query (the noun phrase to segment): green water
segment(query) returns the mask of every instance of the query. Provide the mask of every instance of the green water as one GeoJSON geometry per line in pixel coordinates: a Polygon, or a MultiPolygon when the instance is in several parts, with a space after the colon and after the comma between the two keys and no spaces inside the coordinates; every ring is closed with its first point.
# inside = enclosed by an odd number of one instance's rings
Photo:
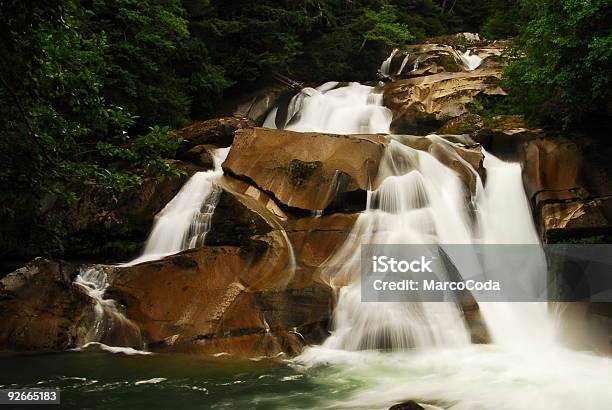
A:
{"type": "MultiPolygon", "coordinates": [[[[227,360],[205,360],[190,356],[165,355],[145,356],[132,356],[116,355],[101,353],[72,353],[1,357],[2,369],[0,380],[1,388],[61,388],[61,406],[48,406],[49,408],[86,409],[263,409],[290,408],[316,408],[316,396],[328,394],[332,386],[324,386],[312,383],[308,377],[280,361],[239,362],[227,360]]],[[[40,409],[44,406],[31,406],[40,409]]],[[[25,409],[23,405],[17,408],[25,409]]]]}
{"type": "MultiPolygon", "coordinates": [[[[388,352],[368,351],[350,352],[318,347],[309,348],[296,361],[270,360],[234,360],[226,355],[220,358],[166,354],[129,356],[104,352],[75,352],[52,354],[0,356],[0,388],[61,388],[61,406],[45,406],[58,409],[315,409],[388,409],[392,404],[411,399],[423,404],[429,409],[474,410],[608,410],[612,408],[612,358],[550,346],[539,348],[524,346],[519,348],[491,345],[472,345],[451,349],[388,352]]],[[[25,409],[29,407],[21,405],[14,408],[25,409]]],[[[44,406],[30,406],[39,410],[44,406]]]]}

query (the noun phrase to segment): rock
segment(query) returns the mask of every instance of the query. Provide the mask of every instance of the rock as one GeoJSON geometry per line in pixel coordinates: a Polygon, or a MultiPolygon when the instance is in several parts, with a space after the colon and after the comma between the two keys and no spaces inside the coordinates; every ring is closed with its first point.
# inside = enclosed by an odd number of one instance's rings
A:
{"type": "Polygon", "coordinates": [[[92,326],[94,317],[92,300],[71,282],[78,272],[75,266],[62,261],[51,261],[38,258],[0,280],[0,350],[54,351],[74,348],[85,339],[88,329],[92,326]]]}
{"type": "Polygon", "coordinates": [[[126,307],[126,315],[139,326],[151,350],[218,354],[224,352],[240,356],[274,356],[280,353],[295,355],[307,344],[321,342],[327,337],[333,304],[333,291],[317,274],[319,268],[345,239],[358,214],[337,214],[313,218],[297,218],[282,211],[267,194],[244,182],[225,175],[218,183],[223,190],[206,239],[207,245],[162,259],[133,266],[111,268],[114,281],[108,293],[126,307]]]}
{"type": "Polygon", "coordinates": [[[396,404],[390,407],[389,410],[425,410],[425,408],[420,405],[416,402],[412,400],[411,400],[398,404],[396,404]]]}
{"type": "Polygon", "coordinates": [[[381,135],[357,135],[345,136],[317,133],[301,133],[283,130],[255,128],[240,130],[236,133],[235,142],[223,166],[226,173],[250,181],[259,188],[270,194],[285,207],[300,211],[319,211],[328,209],[357,210],[364,208],[366,191],[377,172],[379,163],[388,141],[381,135]]]}
{"type": "Polygon", "coordinates": [[[217,146],[212,145],[204,144],[202,145],[198,145],[190,149],[180,156],[180,160],[188,161],[205,170],[209,170],[214,168],[214,164],[212,152],[217,146]]]}
{"type": "Polygon", "coordinates": [[[185,141],[179,151],[179,156],[196,146],[206,144],[214,145],[220,147],[227,147],[232,144],[234,137],[234,132],[239,129],[255,125],[252,121],[246,118],[234,117],[224,117],[201,121],[197,121],[186,127],[175,131],[176,135],[185,141]]]}
{"type": "Polygon", "coordinates": [[[394,80],[406,78],[420,77],[445,72],[453,73],[466,70],[459,55],[451,46],[436,44],[420,44],[418,45],[413,45],[406,49],[396,53],[391,60],[389,68],[389,77],[394,80]]]}
{"type": "Polygon", "coordinates": [[[532,202],[542,237],[550,243],[563,238],[572,238],[596,235],[612,235],[612,201],[612,185],[609,180],[612,175],[612,166],[609,160],[612,150],[609,145],[600,143],[596,137],[584,137],[568,138],[558,137],[556,138],[541,138],[526,142],[522,147],[521,156],[523,164],[523,179],[527,195],[532,202]]]}
{"type": "Polygon", "coordinates": [[[502,96],[507,95],[499,85],[500,72],[493,69],[479,69],[469,72],[443,73],[393,82],[386,85],[384,89],[384,105],[391,109],[393,113],[393,120],[391,126],[392,132],[396,134],[410,134],[423,135],[438,129],[444,122],[468,112],[468,104],[473,102],[478,96],[502,96]]]}
{"type": "Polygon", "coordinates": [[[474,139],[483,145],[484,148],[504,160],[509,161],[516,161],[520,160],[520,152],[524,143],[544,136],[543,130],[531,128],[526,125],[524,117],[520,115],[499,115],[486,120],[483,127],[472,133],[474,139]]]}
{"type": "Polygon", "coordinates": [[[228,192],[224,191],[220,193],[220,197],[211,219],[211,226],[210,231],[206,234],[205,243],[208,245],[222,245],[239,246],[247,244],[254,235],[263,235],[269,232],[273,229],[266,221],[255,212],[250,209],[233,195],[228,192]]]}
{"type": "Polygon", "coordinates": [[[264,87],[253,92],[239,97],[229,103],[234,105],[234,115],[247,118],[252,121],[256,125],[261,127],[271,109],[279,105],[284,105],[297,93],[296,89],[292,87],[287,83],[276,81],[275,83],[264,87]]]}
{"type": "Polygon", "coordinates": [[[612,197],[607,197],[583,201],[579,200],[575,201],[560,203],[546,203],[541,206],[540,211],[540,229],[544,234],[546,241],[550,243],[557,242],[561,240],[601,235],[609,235],[612,231],[612,197]]]}

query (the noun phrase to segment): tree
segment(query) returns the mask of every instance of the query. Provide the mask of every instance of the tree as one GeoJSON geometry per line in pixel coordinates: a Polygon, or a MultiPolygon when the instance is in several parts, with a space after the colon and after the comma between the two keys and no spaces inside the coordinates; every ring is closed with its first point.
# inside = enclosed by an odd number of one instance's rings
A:
{"type": "Polygon", "coordinates": [[[513,55],[514,59],[505,72],[505,82],[510,94],[511,101],[531,118],[549,126],[566,128],[578,125],[588,117],[597,117],[609,121],[612,78],[612,31],[609,23],[612,19],[612,6],[608,0],[526,0],[524,6],[529,7],[533,15],[522,34],[513,55]]]}

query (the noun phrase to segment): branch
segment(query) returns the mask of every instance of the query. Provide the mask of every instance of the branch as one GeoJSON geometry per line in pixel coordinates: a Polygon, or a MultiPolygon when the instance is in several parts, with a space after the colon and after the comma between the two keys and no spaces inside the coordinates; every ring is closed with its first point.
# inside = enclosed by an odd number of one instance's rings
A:
{"type": "Polygon", "coordinates": [[[42,142],[32,126],[26,113],[18,97],[14,91],[10,87],[8,83],[0,75],[0,80],[3,86],[10,95],[14,101],[27,128],[31,137],[40,150],[43,156],[50,164],[55,165],[54,161],[52,161],[47,152],[42,142]]]}

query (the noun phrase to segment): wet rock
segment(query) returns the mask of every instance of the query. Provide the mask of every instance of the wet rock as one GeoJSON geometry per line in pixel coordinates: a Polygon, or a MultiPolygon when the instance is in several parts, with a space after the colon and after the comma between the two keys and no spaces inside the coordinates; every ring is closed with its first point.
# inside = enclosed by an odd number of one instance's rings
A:
{"type": "Polygon", "coordinates": [[[260,238],[265,247],[255,250],[242,247],[208,246],[157,261],[119,269],[111,292],[126,305],[128,316],[138,324],[152,349],[162,351],[181,351],[207,353],[227,352],[233,354],[252,357],[258,355],[297,354],[306,343],[319,343],[326,337],[333,301],[331,288],[315,281],[312,274],[296,268],[281,235],[273,233],[260,238]],[[186,267],[184,263],[176,264],[178,257],[193,260],[193,267],[186,267]]]}
{"type": "Polygon", "coordinates": [[[438,44],[418,44],[396,53],[391,60],[389,67],[389,77],[394,80],[425,76],[445,72],[453,73],[465,70],[464,65],[459,55],[451,46],[438,44]]]}
{"type": "Polygon", "coordinates": [[[235,131],[242,128],[249,127],[255,125],[252,121],[246,118],[238,117],[224,117],[201,121],[197,121],[186,127],[175,131],[176,135],[185,141],[179,151],[179,156],[196,146],[206,144],[214,145],[220,147],[227,147],[231,145],[233,141],[235,131]]]}
{"type": "Polygon", "coordinates": [[[289,100],[299,91],[287,83],[276,81],[276,82],[248,94],[240,96],[229,103],[234,105],[234,115],[247,118],[252,121],[256,126],[261,126],[271,109],[277,106],[286,106],[289,100]]]}
{"type": "Polygon", "coordinates": [[[254,235],[263,235],[269,232],[273,229],[266,221],[255,212],[250,209],[236,197],[228,192],[222,191],[211,219],[211,226],[209,231],[206,235],[205,242],[208,245],[222,245],[239,246],[247,244],[254,235]]]}
{"type": "Polygon", "coordinates": [[[198,145],[190,149],[180,156],[180,159],[186,161],[190,162],[202,168],[202,170],[209,170],[214,168],[214,164],[212,152],[217,146],[212,145],[204,144],[202,145],[198,145]]]}
{"type": "Polygon", "coordinates": [[[74,265],[61,261],[51,261],[38,258],[0,280],[0,350],[34,351],[49,350],[64,350],[76,347],[85,339],[88,329],[92,326],[94,317],[93,303],[89,297],[84,294],[78,286],[73,285],[72,281],[78,272],[74,265]]]}
{"type": "Polygon", "coordinates": [[[207,235],[207,243],[217,243],[181,253],[166,258],[129,267],[113,268],[114,283],[108,293],[126,307],[126,315],[138,325],[152,350],[215,354],[223,352],[246,357],[298,354],[306,344],[320,343],[327,337],[333,304],[333,290],[319,278],[318,269],[345,239],[358,214],[337,214],[315,218],[293,216],[282,211],[267,194],[242,181],[226,176],[218,183],[223,190],[219,205],[227,204],[228,209],[214,210],[220,213],[223,229],[215,229],[214,215],[211,231],[207,235]],[[226,227],[235,228],[243,235],[236,245],[227,245],[236,238],[227,236],[226,227]],[[245,233],[244,228],[254,218],[259,229],[245,233]]]}
{"type": "Polygon", "coordinates": [[[387,143],[384,137],[376,135],[356,135],[346,136],[318,133],[301,133],[283,130],[255,128],[237,131],[235,142],[223,167],[226,173],[252,182],[255,186],[272,195],[285,207],[301,211],[317,211],[333,209],[350,210],[363,209],[365,205],[365,193],[378,169],[378,165],[387,143]]]}
{"type": "Polygon", "coordinates": [[[425,408],[420,405],[416,402],[412,400],[411,400],[398,404],[396,404],[390,407],[389,410],[425,410],[425,408]]]}
{"type": "Polygon", "coordinates": [[[392,132],[398,134],[409,134],[424,135],[440,128],[444,122],[468,112],[468,105],[480,96],[505,96],[505,91],[498,85],[501,75],[499,71],[492,69],[479,69],[469,72],[443,73],[397,81],[386,85],[384,89],[384,105],[391,109],[393,113],[393,120],[391,126],[392,132]]]}
{"type": "Polygon", "coordinates": [[[523,179],[527,195],[532,203],[541,234],[546,241],[555,242],[564,238],[575,238],[596,235],[612,235],[612,184],[610,180],[612,169],[609,159],[612,152],[612,147],[593,137],[584,137],[568,138],[558,137],[556,138],[542,138],[526,142],[522,147],[521,156],[523,164],[523,179]]]}
{"type": "Polygon", "coordinates": [[[523,145],[527,142],[544,136],[543,130],[530,127],[526,124],[523,116],[519,115],[499,115],[486,120],[483,127],[473,132],[473,138],[480,143],[489,151],[495,153],[495,155],[506,161],[518,161],[520,158],[520,152],[523,145]]]}

